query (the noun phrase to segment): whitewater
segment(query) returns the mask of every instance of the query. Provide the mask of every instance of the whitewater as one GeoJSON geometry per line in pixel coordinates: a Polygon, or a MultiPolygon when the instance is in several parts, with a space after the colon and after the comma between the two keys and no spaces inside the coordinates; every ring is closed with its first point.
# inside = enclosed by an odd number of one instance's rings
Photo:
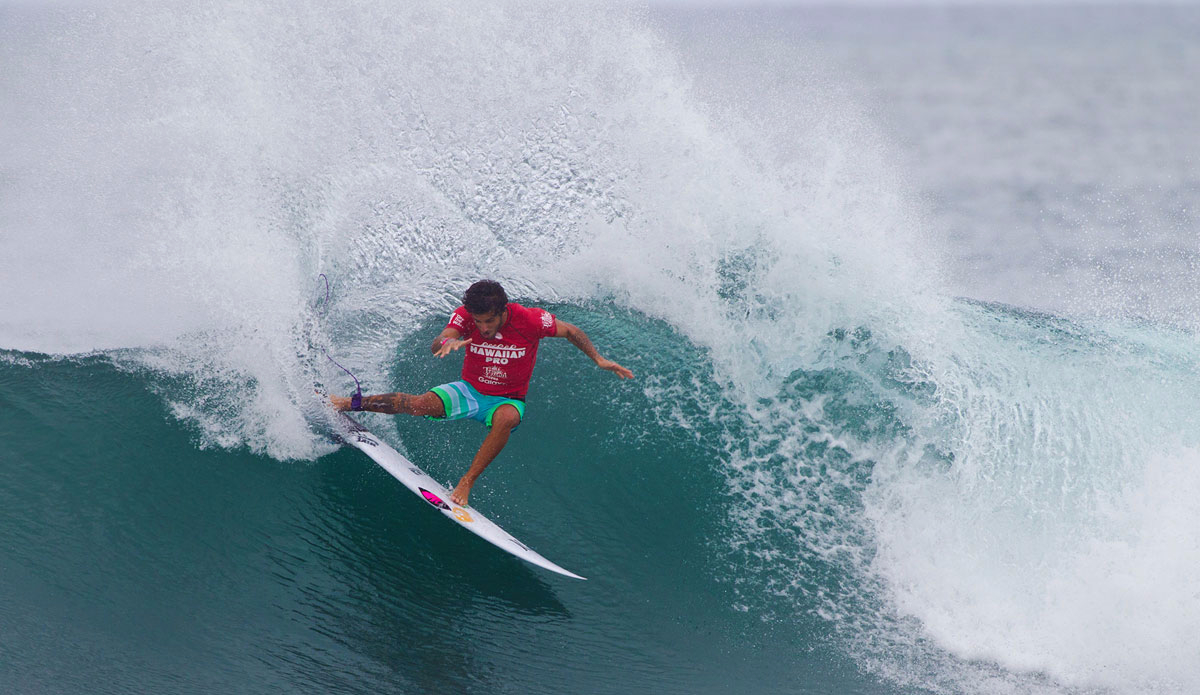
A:
{"type": "MultiPolygon", "coordinates": [[[[0,5],[0,437],[0,679],[11,692],[554,692],[1189,693],[1200,689],[1200,438],[1194,271],[1197,192],[1185,76],[1200,63],[1186,32],[1200,24],[1194,8],[1104,11],[1085,23],[1069,9],[793,9],[755,13],[583,3],[255,2],[0,5]],[[538,573],[438,519],[368,461],[334,442],[321,392],[350,393],[354,382],[324,356],[349,366],[368,392],[417,392],[455,377],[458,366],[428,359],[428,345],[473,280],[498,278],[513,298],[577,324],[639,379],[619,384],[565,346],[543,346],[522,429],[472,493],[472,504],[539,551],[590,578],[577,586],[538,573]],[[1074,122],[1110,104],[1126,150],[1080,154],[1074,122]],[[1049,134],[1026,150],[1008,121],[973,127],[966,115],[1026,98],[1027,129],[1049,134]],[[1023,96],[1040,60],[1062,71],[1058,102],[1023,96]],[[1104,45],[1136,70],[1088,63],[1104,45]],[[1028,251],[1043,237],[1055,253],[1028,251]]],[[[480,428],[372,415],[364,423],[437,479],[455,480],[482,436],[480,428]]]]}

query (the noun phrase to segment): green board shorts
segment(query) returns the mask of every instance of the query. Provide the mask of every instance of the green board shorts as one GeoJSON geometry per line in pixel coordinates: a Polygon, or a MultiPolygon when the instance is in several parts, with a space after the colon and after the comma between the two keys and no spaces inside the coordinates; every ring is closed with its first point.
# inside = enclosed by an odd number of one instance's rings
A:
{"type": "Polygon", "coordinates": [[[502,405],[509,404],[516,408],[521,419],[524,418],[525,403],[521,400],[499,396],[491,396],[480,393],[464,379],[431,388],[430,391],[438,395],[443,403],[446,415],[442,417],[429,417],[436,420],[452,420],[470,418],[481,422],[490,428],[495,410],[502,405]]]}

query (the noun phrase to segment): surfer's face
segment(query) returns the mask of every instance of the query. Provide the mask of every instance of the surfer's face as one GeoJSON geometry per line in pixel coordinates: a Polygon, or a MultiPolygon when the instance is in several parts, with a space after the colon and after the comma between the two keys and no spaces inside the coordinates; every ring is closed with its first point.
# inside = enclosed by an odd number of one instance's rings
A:
{"type": "Polygon", "coordinates": [[[476,327],[485,339],[491,339],[497,332],[503,324],[506,317],[507,311],[506,309],[500,312],[484,314],[471,314],[476,327]]]}

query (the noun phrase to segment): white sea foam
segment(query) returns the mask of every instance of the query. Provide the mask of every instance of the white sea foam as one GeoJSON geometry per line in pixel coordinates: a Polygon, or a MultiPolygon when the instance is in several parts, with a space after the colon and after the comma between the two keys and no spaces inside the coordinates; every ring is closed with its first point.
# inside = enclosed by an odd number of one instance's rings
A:
{"type": "Polygon", "coordinates": [[[614,220],[628,213],[620,193],[627,185],[612,145],[634,119],[640,92],[659,86],[655,65],[640,60],[654,41],[625,11],[518,2],[506,5],[358,3],[351,7],[265,1],[247,4],[124,3],[120,8],[12,8],[3,31],[5,142],[13,145],[0,160],[6,309],[0,320],[0,346],[49,353],[144,347],[138,362],[160,375],[177,413],[199,425],[208,444],[242,444],[286,458],[316,453],[301,416],[311,408],[313,380],[341,389],[346,378],[313,350],[327,347],[369,382],[385,383],[394,346],[428,312],[447,309],[469,280],[485,274],[506,278],[515,293],[548,287],[547,268],[585,243],[582,220],[614,220]],[[333,280],[333,304],[324,305],[321,272],[333,280]]]}
{"type": "Polygon", "coordinates": [[[299,440],[280,446],[259,441],[263,422],[305,403],[307,380],[338,382],[339,373],[304,356],[312,346],[330,347],[375,384],[385,380],[392,347],[432,306],[445,311],[468,280],[486,274],[505,278],[513,293],[552,298],[617,297],[640,311],[666,319],[716,354],[737,352],[738,342],[715,338],[720,332],[764,335],[756,365],[722,356],[741,388],[786,376],[770,365],[796,356],[829,325],[864,321],[914,277],[896,272],[893,208],[897,194],[856,173],[864,167],[848,138],[826,138],[809,175],[777,170],[738,147],[740,132],[716,127],[669,50],[629,9],[525,3],[491,6],[356,4],[352,9],[265,1],[250,5],[133,3],[118,9],[18,11],[6,35],[7,84],[13,94],[5,139],[19,144],[6,160],[5,225],[21,240],[3,260],[16,295],[0,326],[2,345],[47,352],[150,346],[158,372],[191,374],[208,388],[242,393],[235,438],[262,450],[303,452],[299,440]],[[319,321],[311,305],[321,296],[320,271],[334,279],[334,303],[319,321]],[[753,275],[753,297],[736,288],[753,275]],[[250,406],[271,393],[283,401],[250,406]],[[846,283],[864,288],[847,296],[846,283]]]}
{"type": "Polygon", "coordinates": [[[951,467],[932,467],[896,457],[882,459],[865,494],[865,506],[879,550],[872,563],[902,615],[914,617],[936,642],[962,658],[996,663],[1018,671],[1042,672],[1070,687],[1114,687],[1121,692],[1190,692],[1200,676],[1184,647],[1200,628],[1200,610],[1180,598],[1196,593],[1196,582],[1173,568],[1183,558],[1194,557],[1197,539],[1185,523],[1198,509],[1186,496],[1197,482],[1190,415],[1198,405],[1196,376],[1179,357],[1190,353],[1190,338],[1148,334],[1145,340],[1111,339],[1111,334],[1059,333],[1053,342],[1038,338],[1051,326],[1034,324],[1028,335],[979,327],[981,339],[990,333],[997,339],[986,346],[987,356],[964,351],[962,373],[937,375],[944,395],[937,408],[946,417],[930,431],[955,456],[951,467]]]}

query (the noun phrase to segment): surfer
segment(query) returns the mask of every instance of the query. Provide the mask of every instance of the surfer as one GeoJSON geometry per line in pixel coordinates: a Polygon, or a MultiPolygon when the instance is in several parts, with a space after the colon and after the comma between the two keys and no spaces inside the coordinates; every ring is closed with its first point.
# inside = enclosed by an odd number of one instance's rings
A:
{"type": "Polygon", "coordinates": [[[330,396],[334,409],[415,415],[447,420],[470,418],[483,422],[489,430],[470,466],[451,494],[451,502],[466,507],[471,487],[506,444],[512,431],[524,418],[526,396],[540,340],[549,337],[565,338],[595,362],[597,366],[624,379],[633,378],[631,370],[601,356],[584,331],[544,310],[511,303],[500,283],[490,280],[481,280],[471,285],[464,295],[462,305],[457,308],[431,346],[432,353],[440,359],[459,349],[465,349],[462,379],[432,388],[423,394],[394,393],[364,396],[356,406],[351,397],[330,396]]]}

